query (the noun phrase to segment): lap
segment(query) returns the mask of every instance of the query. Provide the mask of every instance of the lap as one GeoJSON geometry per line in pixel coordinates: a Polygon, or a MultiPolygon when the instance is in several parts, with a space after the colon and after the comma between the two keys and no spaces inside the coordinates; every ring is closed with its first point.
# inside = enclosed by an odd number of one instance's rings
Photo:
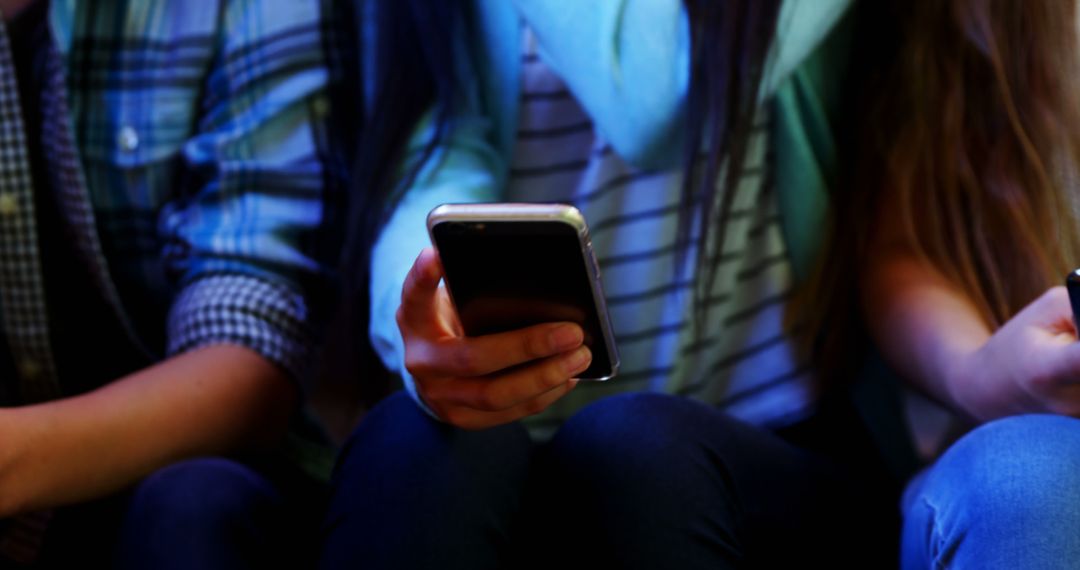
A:
{"type": "Polygon", "coordinates": [[[520,506],[521,491],[531,463],[532,443],[524,429],[516,424],[480,431],[465,431],[437,422],[422,412],[403,392],[386,399],[370,411],[342,451],[335,473],[330,504],[324,524],[320,567],[410,568],[425,567],[456,568],[493,568],[505,563],[511,528],[520,506]]]}
{"type": "Polygon", "coordinates": [[[154,472],[128,491],[87,503],[57,509],[48,526],[38,567],[55,568],[86,566],[145,568],[229,568],[262,567],[282,560],[285,555],[311,555],[310,540],[302,539],[303,529],[310,527],[294,506],[301,500],[293,489],[284,489],[282,482],[247,464],[223,458],[198,458],[179,462],[154,472]]]}
{"type": "Polygon", "coordinates": [[[563,555],[573,548],[592,546],[597,556],[614,553],[619,558],[594,561],[603,565],[698,564],[716,567],[717,561],[767,560],[777,552],[797,553],[804,561],[809,549],[820,549],[822,529],[832,536],[854,535],[869,522],[853,520],[855,486],[843,468],[763,430],[741,423],[704,404],[671,396],[635,394],[605,399],[587,408],[566,423],[550,443],[534,447],[518,424],[475,433],[458,430],[426,417],[405,395],[397,395],[375,408],[358,429],[339,462],[333,498],[326,525],[325,567],[337,567],[336,560],[364,561],[370,567],[411,567],[424,552],[451,568],[455,559],[471,561],[461,567],[499,567],[513,551],[515,566],[563,555]],[[778,541],[788,543],[790,550],[776,549],[778,541]]]}
{"type": "Polygon", "coordinates": [[[862,519],[860,485],[844,467],[822,456],[791,444],[767,431],[741,422],[710,406],[681,397],[641,393],[614,397],[592,405],[567,422],[544,453],[541,480],[562,482],[558,492],[536,492],[551,517],[562,511],[572,537],[584,537],[574,547],[599,557],[589,563],[644,568],[676,563],[683,568],[743,567],[747,564],[768,566],[812,560],[834,561],[850,556],[860,559],[865,554],[842,539],[874,526],[874,520],[862,519]]]}

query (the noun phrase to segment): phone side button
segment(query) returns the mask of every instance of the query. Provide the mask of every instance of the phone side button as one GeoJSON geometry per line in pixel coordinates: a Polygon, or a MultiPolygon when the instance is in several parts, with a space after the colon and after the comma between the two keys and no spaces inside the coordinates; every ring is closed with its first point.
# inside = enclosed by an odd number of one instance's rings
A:
{"type": "Polygon", "coordinates": [[[599,264],[594,251],[590,248],[589,262],[591,263],[593,275],[598,279],[600,275],[600,269],[599,264]]]}

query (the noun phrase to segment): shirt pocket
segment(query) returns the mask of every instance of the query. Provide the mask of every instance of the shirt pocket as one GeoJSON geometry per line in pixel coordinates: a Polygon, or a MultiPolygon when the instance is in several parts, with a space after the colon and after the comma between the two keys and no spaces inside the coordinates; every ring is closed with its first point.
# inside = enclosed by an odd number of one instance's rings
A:
{"type": "Polygon", "coordinates": [[[106,209],[156,209],[176,194],[183,181],[183,148],[196,130],[196,102],[194,94],[154,92],[137,94],[120,93],[102,97],[83,116],[84,123],[81,127],[82,150],[89,187],[98,191],[91,192],[96,207],[106,209]]]}

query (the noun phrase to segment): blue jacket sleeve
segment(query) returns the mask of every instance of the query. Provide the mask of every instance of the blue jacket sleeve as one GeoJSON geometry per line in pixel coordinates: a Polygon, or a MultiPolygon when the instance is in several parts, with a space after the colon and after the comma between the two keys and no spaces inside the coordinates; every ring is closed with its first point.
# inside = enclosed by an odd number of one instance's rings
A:
{"type": "MultiPolygon", "coordinates": [[[[491,201],[497,200],[502,183],[497,173],[502,171],[503,158],[490,144],[490,121],[479,115],[457,117],[447,138],[421,166],[412,184],[405,192],[376,241],[371,258],[371,305],[370,336],[373,346],[386,366],[401,376],[409,393],[419,402],[412,378],[404,367],[404,346],[395,318],[405,277],[419,252],[430,244],[426,229],[426,217],[429,211],[440,204],[491,201]]],[[[401,173],[414,169],[434,133],[434,117],[429,113],[410,140],[401,173]]]]}

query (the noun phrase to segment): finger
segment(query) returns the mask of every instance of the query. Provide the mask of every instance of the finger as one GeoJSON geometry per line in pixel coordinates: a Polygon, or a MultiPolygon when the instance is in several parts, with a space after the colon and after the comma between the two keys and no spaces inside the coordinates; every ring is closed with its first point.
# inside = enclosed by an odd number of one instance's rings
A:
{"type": "MultiPolygon", "coordinates": [[[[488,376],[515,367],[570,351],[582,345],[584,333],[578,325],[571,323],[547,323],[518,330],[477,337],[454,336],[431,340],[416,338],[406,344],[405,364],[407,369],[416,377],[451,378],[463,379],[474,378],[490,384],[488,376]]],[[[445,387],[452,392],[459,383],[445,387]]]]}
{"type": "Polygon", "coordinates": [[[588,368],[591,361],[591,352],[583,346],[573,351],[548,358],[494,377],[457,378],[436,384],[431,396],[442,402],[488,412],[504,411],[529,401],[565,383],[588,368]]]}
{"type": "Polygon", "coordinates": [[[570,351],[582,345],[584,338],[584,333],[580,326],[573,323],[546,323],[517,330],[476,337],[461,337],[444,339],[432,345],[431,349],[424,356],[432,359],[442,377],[476,377],[497,373],[509,368],[570,351]]]}
{"type": "Polygon", "coordinates": [[[1071,385],[1080,384],[1080,342],[1071,342],[1058,349],[1057,358],[1048,359],[1047,365],[1048,371],[1045,376],[1054,379],[1062,385],[1071,385]]]}
{"type": "Polygon", "coordinates": [[[401,305],[399,309],[399,319],[411,325],[417,325],[434,321],[437,297],[439,290],[439,283],[443,275],[443,271],[436,252],[431,248],[425,248],[418,256],[406,277],[402,290],[401,305]]]}
{"type": "Polygon", "coordinates": [[[478,410],[462,406],[449,407],[442,418],[449,423],[463,429],[474,430],[484,429],[509,423],[541,412],[563,397],[577,386],[578,380],[574,379],[568,381],[510,409],[494,412],[478,410]]]}

